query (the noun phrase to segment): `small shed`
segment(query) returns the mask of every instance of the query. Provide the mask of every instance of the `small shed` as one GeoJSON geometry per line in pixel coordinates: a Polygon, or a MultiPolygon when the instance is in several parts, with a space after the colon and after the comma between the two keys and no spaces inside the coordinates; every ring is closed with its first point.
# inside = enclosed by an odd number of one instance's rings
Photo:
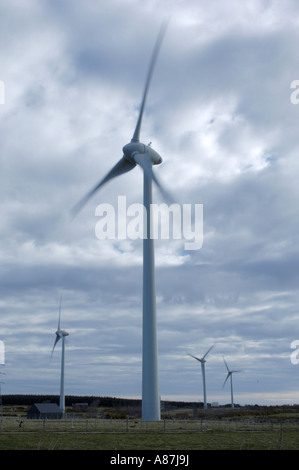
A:
{"type": "Polygon", "coordinates": [[[28,411],[27,416],[28,419],[59,419],[63,417],[63,413],[62,411],[57,404],[51,403],[37,403],[33,405],[32,405],[28,411]]]}
{"type": "Polygon", "coordinates": [[[88,403],[73,403],[72,406],[72,410],[75,411],[87,411],[88,407],[88,403]]]}

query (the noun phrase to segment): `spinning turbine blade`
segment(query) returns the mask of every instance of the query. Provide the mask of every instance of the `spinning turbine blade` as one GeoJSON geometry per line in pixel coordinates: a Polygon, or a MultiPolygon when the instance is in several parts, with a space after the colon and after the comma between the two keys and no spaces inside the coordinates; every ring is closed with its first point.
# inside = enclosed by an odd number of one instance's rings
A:
{"type": "Polygon", "coordinates": [[[214,346],[213,344],[204,355],[202,358],[203,361],[204,359],[208,354],[214,346]]]}
{"type": "Polygon", "coordinates": [[[158,55],[163,39],[166,29],[167,25],[165,22],[161,27],[159,32],[153,52],[148,72],[144,91],[140,109],[139,115],[134,133],[132,139],[135,142],[139,142],[140,135],[140,131],[144,110],[146,100],[150,83],[155,65],[158,55]]]}
{"type": "Polygon", "coordinates": [[[174,201],[171,195],[166,191],[158,180],[156,176],[153,171],[151,159],[150,154],[146,152],[146,153],[139,154],[137,153],[133,155],[134,160],[143,170],[149,178],[153,180],[160,192],[162,196],[166,201],[170,203],[174,202],[174,201]]]}
{"type": "Polygon", "coordinates": [[[201,359],[191,354],[187,354],[191,357],[192,357],[198,361],[201,362],[201,359]]]}
{"type": "Polygon", "coordinates": [[[71,213],[75,216],[83,207],[94,194],[105,184],[112,179],[117,177],[133,169],[136,165],[130,162],[126,158],[122,157],[100,182],[75,205],[71,213]]]}
{"type": "Polygon", "coordinates": [[[56,333],[56,337],[52,351],[51,356],[52,357],[55,347],[57,343],[61,338],[61,337],[60,335],[56,333]]]}
{"type": "Polygon", "coordinates": [[[231,375],[232,373],[229,369],[224,357],[223,356],[223,360],[225,364],[227,371],[228,372],[226,378],[222,387],[223,389],[228,379],[231,375]]]}
{"type": "Polygon", "coordinates": [[[230,371],[227,375],[227,376],[222,387],[223,389],[228,379],[231,374],[230,371]]]}

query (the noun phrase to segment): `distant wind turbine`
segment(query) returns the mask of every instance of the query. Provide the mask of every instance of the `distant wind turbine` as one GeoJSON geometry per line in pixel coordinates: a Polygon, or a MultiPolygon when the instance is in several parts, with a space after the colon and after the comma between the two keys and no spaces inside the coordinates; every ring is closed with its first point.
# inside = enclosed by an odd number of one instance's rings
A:
{"type": "Polygon", "coordinates": [[[59,340],[62,339],[62,345],[61,366],[61,370],[60,391],[60,408],[64,414],[65,410],[65,400],[64,385],[65,377],[64,379],[65,365],[65,337],[69,335],[69,333],[64,330],[62,330],[60,326],[61,308],[62,297],[61,296],[59,310],[58,327],[56,332],[56,336],[51,356],[52,357],[55,347],[59,340]]]}
{"type": "Polygon", "coordinates": [[[137,121],[131,141],[123,147],[123,156],[100,182],[74,207],[73,214],[76,215],[90,198],[106,183],[112,179],[132,170],[138,165],[142,168],[144,177],[143,194],[146,217],[146,231],[143,242],[143,329],[142,352],[142,419],[146,421],[155,421],[160,420],[160,398],[158,380],[158,359],[156,313],[155,272],[154,249],[154,243],[151,233],[151,212],[150,208],[152,203],[152,182],[154,182],[165,199],[172,200],[158,181],[151,166],[160,164],[162,160],[161,156],[152,148],[150,144],[146,145],[139,140],[142,120],[149,87],[158,54],[166,29],[166,23],[161,28],[157,38],[151,59],[137,121]]]}
{"type": "Polygon", "coordinates": [[[207,407],[206,385],[205,370],[206,357],[211,350],[214,346],[213,344],[207,351],[202,358],[199,358],[190,354],[189,355],[201,363],[202,376],[203,380],[203,387],[204,405],[204,409],[208,408],[207,407]]]}
{"type": "Polygon", "coordinates": [[[241,370],[231,370],[229,369],[227,364],[224,358],[223,357],[227,372],[228,372],[222,388],[224,388],[225,385],[228,379],[229,378],[230,378],[231,392],[231,408],[234,408],[233,390],[232,374],[237,372],[241,372],[241,370]]]}

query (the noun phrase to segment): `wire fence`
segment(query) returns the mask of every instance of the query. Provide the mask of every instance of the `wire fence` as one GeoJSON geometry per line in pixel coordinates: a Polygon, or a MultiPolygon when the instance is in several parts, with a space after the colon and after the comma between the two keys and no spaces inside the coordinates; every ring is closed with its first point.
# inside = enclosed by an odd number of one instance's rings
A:
{"type": "Polygon", "coordinates": [[[203,432],[217,431],[236,432],[257,432],[289,430],[299,431],[299,420],[295,419],[256,419],[252,418],[224,419],[168,419],[152,422],[143,421],[139,419],[117,419],[89,418],[68,415],[60,419],[49,419],[45,418],[33,419],[29,419],[25,416],[13,417],[2,417],[0,420],[0,432],[66,432],[70,433],[75,432],[116,433],[141,433],[152,432],[156,433],[203,432]]]}

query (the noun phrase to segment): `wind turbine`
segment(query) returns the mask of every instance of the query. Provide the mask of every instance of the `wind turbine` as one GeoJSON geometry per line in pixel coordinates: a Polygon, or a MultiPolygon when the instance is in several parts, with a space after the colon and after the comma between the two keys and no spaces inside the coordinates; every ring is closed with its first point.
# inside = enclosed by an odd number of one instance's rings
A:
{"type": "Polygon", "coordinates": [[[203,386],[204,404],[204,409],[208,408],[207,407],[206,387],[205,372],[205,367],[206,359],[205,359],[208,354],[214,346],[213,344],[207,351],[202,358],[199,358],[190,354],[189,355],[201,363],[202,376],[203,380],[203,386]]]}
{"type": "Polygon", "coordinates": [[[231,370],[229,369],[227,364],[224,358],[223,357],[225,365],[228,372],[222,388],[224,388],[225,385],[228,379],[229,378],[230,378],[231,392],[231,408],[234,408],[233,391],[233,385],[232,378],[232,374],[237,372],[241,372],[241,370],[231,370]]]}
{"type": "Polygon", "coordinates": [[[62,330],[60,326],[61,306],[62,298],[61,296],[59,310],[58,327],[56,332],[56,336],[51,356],[52,357],[55,347],[59,340],[62,339],[62,345],[61,366],[61,370],[60,391],[60,408],[64,414],[65,410],[65,403],[64,382],[65,360],[65,337],[69,335],[69,333],[64,330],[62,330]]]}
{"type": "Polygon", "coordinates": [[[160,47],[166,30],[166,24],[163,24],[157,38],[151,59],[136,125],[131,141],[123,147],[123,156],[108,173],[73,209],[74,216],[94,194],[106,183],[112,179],[134,169],[137,164],[142,168],[144,177],[143,188],[143,198],[146,216],[145,225],[146,229],[143,241],[143,319],[142,352],[142,419],[146,421],[155,421],[160,420],[160,404],[158,378],[158,359],[156,313],[154,244],[151,235],[151,214],[150,207],[152,203],[152,182],[154,182],[164,197],[169,200],[168,194],[162,187],[152,169],[152,165],[159,165],[162,161],[161,156],[152,148],[150,144],[146,145],[140,141],[140,131],[145,105],[150,83],[160,47]]]}

